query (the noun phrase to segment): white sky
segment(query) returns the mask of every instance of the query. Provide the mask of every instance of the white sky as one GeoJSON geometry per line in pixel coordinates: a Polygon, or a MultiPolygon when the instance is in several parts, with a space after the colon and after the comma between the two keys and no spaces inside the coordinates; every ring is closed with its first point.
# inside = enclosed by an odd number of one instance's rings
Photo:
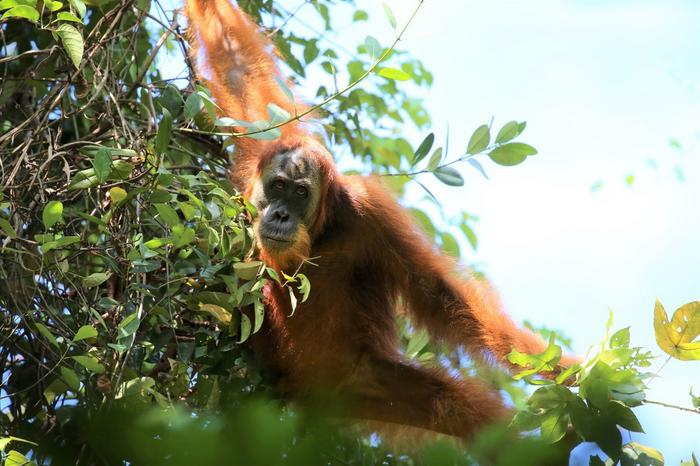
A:
{"type": "MultiPolygon", "coordinates": [[[[615,311],[615,328],[631,326],[633,344],[646,347],[660,355],[657,368],[665,359],[653,340],[653,303],[658,296],[670,313],[684,303],[700,299],[700,140],[700,4],[692,0],[542,0],[526,2],[511,0],[426,0],[401,47],[420,59],[435,76],[434,86],[423,94],[434,121],[437,140],[442,140],[449,123],[452,148],[464,148],[472,130],[494,117],[496,128],[512,118],[529,122],[522,139],[540,151],[519,167],[503,168],[481,159],[491,179],[487,180],[466,165],[461,169],[467,182],[465,188],[448,188],[424,178],[450,213],[466,210],[481,217],[475,227],[481,243],[476,254],[464,247],[466,263],[478,261],[499,289],[512,316],[560,329],[573,338],[579,354],[601,338],[609,309],[615,311]],[[680,183],[673,171],[676,165],[682,167],[686,180],[680,183]],[[634,187],[625,186],[624,176],[635,174],[634,187]],[[671,138],[681,141],[681,151],[668,145],[671,138]],[[589,188],[599,179],[605,183],[596,193],[589,188]],[[658,168],[652,169],[647,160],[654,159],[658,168]]],[[[669,464],[677,464],[694,450],[700,455],[700,416],[669,409],[643,406],[635,410],[649,435],[634,434],[633,439],[661,449],[669,464]]],[[[377,0],[358,0],[359,5],[370,12],[371,22],[351,25],[351,11],[331,13],[336,20],[330,40],[351,52],[368,32],[387,45],[394,35],[377,0]]],[[[650,385],[649,399],[690,406],[688,391],[692,384],[700,394],[700,363],[672,361],[650,385]]],[[[288,26],[307,36],[310,32],[297,20],[318,25],[308,4],[288,26]]],[[[389,0],[400,25],[414,7],[414,0],[389,0]]],[[[417,143],[424,135],[407,128],[407,137],[417,143]]],[[[282,3],[292,10],[304,0],[286,0],[282,3]]]]}
{"type": "MultiPolygon", "coordinates": [[[[615,312],[615,328],[631,326],[632,342],[662,354],[655,344],[652,325],[654,300],[658,297],[670,312],[686,302],[700,300],[700,159],[697,148],[700,128],[700,3],[689,1],[604,1],[540,0],[533,2],[497,0],[487,1],[427,0],[402,46],[434,72],[436,82],[425,98],[438,131],[449,123],[452,147],[464,147],[473,128],[495,116],[496,127],[512,118],[529,122],[522,139],[538,147],[539,153],[518,167],[500,168],[483,159],[490,182],[465,165],[466,188],[442,188],[435,194],[453,210],[464,209],[481,217],[477,229],[481,247],[472,259],[483,263],[513,316],[561,329],[574,338],[576,351],[582,353],[602,336],[609,307],[615,312]],[[672,169],[680,164],[687,180],[679,182],[672,169]],[[668,142],[672,137],[683,143],[681,151],[673,150],[668,142]],[[589,187],[601,178],[604,186],[594,194],[589,187]],[[636,175],[632,189],[623,182],[627,174],[636,175]],[[655,171],[646,160],[657,160],[655,171]]],[[[636,411],[649,436],[634,435],[633,439],[661,449],[670,465],[689,458],[690,451],[700,452],[700,416],[662,408],[642,407],[636,411]]],[[[694,384],[700,393],[700,362],[681,362],[671,361],[651,385],[648,398],[689,406],[688,388],[694,384]]],[[[395,0],[389,2],[399,20],[407,15],[414,2],[395,0]]],[[[382,18],[380,8],[374,7],[374,16],[382,18]]]]}

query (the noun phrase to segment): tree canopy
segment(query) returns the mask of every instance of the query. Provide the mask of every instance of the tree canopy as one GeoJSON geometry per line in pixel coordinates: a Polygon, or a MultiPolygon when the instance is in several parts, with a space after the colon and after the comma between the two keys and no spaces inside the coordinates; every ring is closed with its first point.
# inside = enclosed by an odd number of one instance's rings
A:
{"type": "MultiPolygon", "coordinates": [[[[302,274],[282,277],[255,259],[250,219],[256,212],[227,180],[228,161],[237,137],[276,138],[278,126],[300,117],[270,106],[268,121],[246,123],[248,135],[231,135],[208,90],[189,76],[164,80],[157,64],[175,60],[189,68],[182,16],[157,0],[2,0],[0,27],[0,339],[1,386],[0,447],[4,464],[261,464],[472,464],[485,458],[500,464],[537,464],[565,455],[581,441],[596,442],[601,451],[589,464],[663,465],[659,450],[624,440],[620,430],[643,431],[632,409],[644,403],[652,352],[632,345],[629,327],[614,331],[610,317],[605,338],[581,363],[551,382],[538,375],[557,364],[567,338],[540,328],[551,343],[545,354],[530,356],[513,351],[508,359],[524,369],[514,378],[463,359],[402,320],[402,341],[407,357],[488,378],[508,393],[518,411],[511,424],[529,434],[515,439],[506,429],[485,432],[467,452],[447,441],[404,454],[386,448],[381,440],[286,405],[253,362],[245,342],[263,323],[262,287],[267,280],[285,281],[294,300],[305,299],[314,287],[302,274]]],[[[285,26],[295,14],[268,0],[240,0],[240,4],[271,36],[295,83],[315,90],[314,113],[322,125],[319,130],[338,158],[353,159],[358,170],[380,175],[400,198],[410,186],[424,190],[426,202],[441,206],[418,175],[429,175],[452,187],[464,184],[458,165],[484,172],[483,161],[512,167],[538,151],[520,140],[526,122],[484,123],[457,150],[435,140],[428,111],[411,90],[432,85],[433,75],[407,51],[398,49],[405,26],[385,7],[387,26],[394,29],[396,41],[384,45],[370,35],[346,54],[321,36],[332,28],[334,7],[353,0],[312,0],[301,5],[313,9],[327,29],[305,37],[285,26]],[[305,79],[311,68],[326,74],[335,85],[314,85],[305,79]],[[408,126],[423,135],[417,142],[403,136],[408,126]]],[[[671,359],[700,360],[700,303],[693,301],[668,316],[659,302],[654,310],[657,341],[671,359]]],[[[424,209],[410,208],[419,224],[448,254],[461,255],[455,230],[474,248],[478,242],[466,213],[447,229],[424,209]]],[[[352,21],[365,22],[369,14],[355,7],[352,21]]],[[[691,393],[692,410],[700,410],[700,399],[691,393]]]]}

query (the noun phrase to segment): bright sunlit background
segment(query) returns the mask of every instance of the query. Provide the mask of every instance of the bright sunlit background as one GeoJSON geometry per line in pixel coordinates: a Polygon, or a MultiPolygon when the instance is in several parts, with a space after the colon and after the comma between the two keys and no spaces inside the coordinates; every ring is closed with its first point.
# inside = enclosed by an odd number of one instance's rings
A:
{"type": "MultiPolygon", "coordinates": [[[[426,0],[399,47],[421,60],[436,78],[432,89],[422,93],[433,118],[437,141],[444,140],[448,126],[454,156],[462,152],[474,128],[493,119],[496,128],[512,118],[529,122],[520,139],[535,146],[540,153],[516,168],[497,167],[487,159],[481,160],[489,176],[489,181],[465,163],[461,168],[466,181],[465,188],[445,188],[426,174],[424,180],[450,214],[464,210],[481,218],[475,226],[480,245],[475,253],[463,245],[465,263],[478,263],[499,289],[512,316],[557,328],[574,339],[574,350],[581,355],[602,337],[610,308],[614,313],[614,328],[631,326],[632,343],[653,350],[658,356],[653,372],[667,359],[655,344],[652,319],[655,299],[659,297],[669,313],[684,303],[700,299],[700,6],[696,0],[539,0],[535,3],[510,0],[426,0]]],[[[671,466],[700,452],[700,415],[659,407],[645,406],[635,410],[648,434],[633,434],[632,439],[660,449],[671,466]]],[[[389,45],[395,34],[385,17],[381,2],[366,0],[357,5],[370,12],[370,23],[352,24],[352,10],[340,4],[332,14],[334,31],[323,36],[341,53],[351,54],[368,33],[389,45]]],[[[671,360],[650,384],[649,399],[690,407],[689,389],[693,385],[700,394],[700,363],[671,360]]],[[[306,4],[286,26],[308,36],[323,30],[311,6],[306,4]]],[[[413,0],[389,0],[400,25],[416,6],[413,0]]],[[[417,144],[425,136],[408,127],[406,136],[417,144]]],[[[286,0],[280,3],[292,12],[305,0],[286,0]]]]}

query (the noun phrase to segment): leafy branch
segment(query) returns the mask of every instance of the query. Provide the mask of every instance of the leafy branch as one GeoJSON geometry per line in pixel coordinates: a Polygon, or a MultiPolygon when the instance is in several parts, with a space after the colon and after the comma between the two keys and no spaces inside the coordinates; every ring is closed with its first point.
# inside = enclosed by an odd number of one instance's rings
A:
{"type": "MultiPolygon", "coordinates": [[[[394,50],[402,38],[410,24],[412,23],[425,0],[418,0],[417,4],[410,16],[390,46],[384,50],[380,56],[374,61],[368,69],[357,78],[341,89],[330,95],[320,102],[291,117],[270,125],[267,125],[263,128],[245,132],[227,132],[205,131],[192,128],[178,128],[179,131],[221,136],[246,137],[250,137],[261,134],[271,132],[293,122],[299,121],[306,116],[324,107],[331,102],[350,91],[372,74],[375,70],[394,50]]],[[[389,79],[404,79],[402,71],[389,68],[385,68],[381,75],[389,79]]],[[[229,121],[228,122],[238,126],[252,126],[253,123],[235,120],[229,121]]],[[[278,136],[274,133],[268,137],[274,139],[278,136]]],[[[285,112],[277,106],[277,112],[285,112]]],[[[285,85],[281,81],[279,85],[285,85]]],[[[220,120],[225,123],[228,120],[220,120]]],[[[377,41],[368,37],[369,40],[377,41]]]]}
{"type": "MultiPolygon", "coordinates": [[[[491,143],[491,128],[492,124],[479,126],[473,133],[468,143],[465,153],[453,160],[446,162],[448,155],[446,141],[444,151],[442,146],[434,150],[425,168],[417,170],[411,170],[388,173],[382,173],[381,176],[394,176],[413,177],[427,173],[433,173],[439,180],[448,185],[455,186],[462,186],[464,182],[461,174],[451,166],[465,160],[485,177],[488,178],[483,167],[474,157],[481,154],[487,154],[492,161],[502,166],[512,166],[521,163],[529,156],[537,154],[537,150],[528,144],[511,141],[521,134],[526,126],[526,122],[509,121],[499,130],[492,145],[491,143]]],[[[430,152],[434,143],[434,133],[429,133],[416,150],[410,163],[411,168],[416,167],[430,152]]]]}

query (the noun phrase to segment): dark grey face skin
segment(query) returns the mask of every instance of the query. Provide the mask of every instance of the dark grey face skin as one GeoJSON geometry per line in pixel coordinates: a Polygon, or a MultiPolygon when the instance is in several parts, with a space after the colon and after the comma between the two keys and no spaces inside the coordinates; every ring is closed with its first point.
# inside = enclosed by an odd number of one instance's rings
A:
{"type": "Polygon", "coordinates": [[[276,155],[263,171],[260,182],[254,188],[250,201],[259,211],[259,223],[258,232],[264,247],[275,250],[282,250],[293,246],[300,226],[310,227],[315,218],[319,202],[321,181],[318,168],[312,159],[306,158],[300,149],[276,155]]]}

